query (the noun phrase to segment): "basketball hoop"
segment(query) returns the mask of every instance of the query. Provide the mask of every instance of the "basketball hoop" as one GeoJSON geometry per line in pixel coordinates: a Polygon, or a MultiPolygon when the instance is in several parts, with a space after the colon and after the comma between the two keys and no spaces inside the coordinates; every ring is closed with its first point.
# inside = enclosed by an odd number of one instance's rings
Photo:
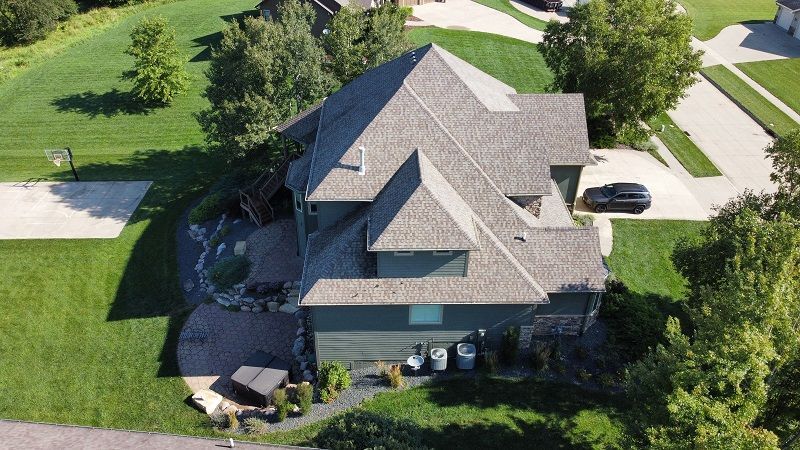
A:
{"type": "Polygon", "coordinates": [[[45,154],[48,160],[54,163],[56,167],[60,167],[63,161],[69,162],[69,164],[76,181],[79,181],[79,179],[73,163],[72,152],[68,147],[61,149],[45,149],[45,154]]]}

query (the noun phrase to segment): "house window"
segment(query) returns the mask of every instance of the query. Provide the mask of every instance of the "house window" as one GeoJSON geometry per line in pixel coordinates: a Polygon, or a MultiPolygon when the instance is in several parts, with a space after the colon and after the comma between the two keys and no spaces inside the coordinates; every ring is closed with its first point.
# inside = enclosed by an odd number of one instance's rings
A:
{"type": "Polygon", "coordinates": [[[413,256],[415,252],[411,251],[395,251],[394,254],[394,256],[413,256]]]}
{"type": "Polygon", "coordinates": [[[409,310],[409,325],[441,324],[442,322],[443,305],[410,305],[409,310]]]}
{"type": "Polygon", "coordinates": [[[264,19],[265,20],[269,20],[270,18],[270,10],[268,9],[262,9],[262,16],[264,19]]]}
{"type": "Polygon", "coordinates": [[[309,208],[309,215],[317,215],[318,213],[318,207],[316,203],[311,202],[311,203],[308,204],[309,208]]]}
{"type": "Polygon", "coordinates": [[[295,197],[295,209],[299,212],[303,212],[303,202],[300,194],[296,194],[295,197]]]}
{"type": "Polygon", "coordinates": [[[453,254],[453,251],[433,251],[433,255],[436,256],[448,256],[453,254]]]}

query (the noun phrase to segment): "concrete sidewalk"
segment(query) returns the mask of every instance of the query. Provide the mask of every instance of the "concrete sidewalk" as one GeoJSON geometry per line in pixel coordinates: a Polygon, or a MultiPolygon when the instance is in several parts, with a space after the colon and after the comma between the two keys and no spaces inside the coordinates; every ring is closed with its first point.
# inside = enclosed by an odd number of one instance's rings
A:
{"type": "MultiPolygon", "coordinates": [[[[119,449],[185,449],[189,450],[230,448],[228,439],[207,439],[176,435],[73,426],[35,423],[0,420],[0,442],[4,448],[44,449],[90,449],[94,450],[119,449]]],[[[301,447],[279,446],[235,441],[235,449],[266,450],[297,449],[301,447]]]]}

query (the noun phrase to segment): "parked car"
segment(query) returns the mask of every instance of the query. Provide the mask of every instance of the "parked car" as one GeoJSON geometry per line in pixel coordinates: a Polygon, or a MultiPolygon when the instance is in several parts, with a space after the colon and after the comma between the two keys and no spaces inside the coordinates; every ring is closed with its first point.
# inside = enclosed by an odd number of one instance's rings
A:
{"type": "Polygon", "coordinates": [[[640,214],[651,206],[652,196],[644,185],[633,183],[614,183],[599,187],[592,187],[585,190],[581,198],[588,207],[598,213],[609,211],[629,211],[636,214],[640,214]]]}
{"type": "Polygon", "coordinates": [[[522,0],[538,8],[548,12],[555,12],[560,10],[563,4],[561,0],[522,0]]]}

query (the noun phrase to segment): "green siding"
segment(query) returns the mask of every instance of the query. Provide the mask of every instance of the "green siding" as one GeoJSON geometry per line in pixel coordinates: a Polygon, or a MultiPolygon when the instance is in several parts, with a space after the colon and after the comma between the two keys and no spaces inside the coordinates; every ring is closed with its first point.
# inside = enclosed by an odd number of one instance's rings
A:
{"type": "Polygon", "coordinates": [[[317,202],[318,208],[318,216],[317,214],[318,228],[321,230],[333,225],[346,215],[364,204],[364,202],[353,202],[331,201],[324,201],[322,202],[317,202]]]}
{"type": "Polygon", "coordinates": [[[305,255],[307,237],[305,216],[307,212],[307,206],[304,201],[303,194],[293,190],[293,198],[292,207],[294,214],[296,225],[298,250],[300,257],[305,255]],[[296,207],[297,202],[303,205],[303,212],[298,211],[296,207]]]}
{"type": "Polygon", "coordinates": [[[570,205],[574,205],[577,195],[578,186],[583,166],[551,166],[551,176],[558,186],[566,204],[570,205]]]}
{"type": "Polygon", "coordinates": [[[592,293],[550,293],[548,296],[550,300],[550,304],[542,304],[537,306],[535,313],[537,316],[544,315],[583,315],[588,313],[588,305],[592,297],[592,293]]]}
{"type": "Polygon", "coordinates": [[[479,329],[486,329],[489,346],[497,346],[503,331],[509,326],[530,325],[534,308],[530,305],[443,305],[442,325],[409,325],[409,305],[394,305],[389,306],[319,306],[311,308],[316,339],[317,358],[321,361],[334,360],[360,365],[364,362],[380,360],[385,361],[404,361],[417,350],[420,342],[422,351],[428,351],[428,342],[433,341],[433,347],[443,347],[448,349],[448,356],[455,356],[454,344],[468,340],[479,329]]]}
{"type": "Polygon", "coordinates": [[[411,278],[424,277],[465,276],[467,264],[467,251],[453,251],[451,255],[434,255],[432,251],[415,251],[413,255],[407,256],[399,256],[392,252],[377,252],[377,268],[379,277],[411,278]]]}

